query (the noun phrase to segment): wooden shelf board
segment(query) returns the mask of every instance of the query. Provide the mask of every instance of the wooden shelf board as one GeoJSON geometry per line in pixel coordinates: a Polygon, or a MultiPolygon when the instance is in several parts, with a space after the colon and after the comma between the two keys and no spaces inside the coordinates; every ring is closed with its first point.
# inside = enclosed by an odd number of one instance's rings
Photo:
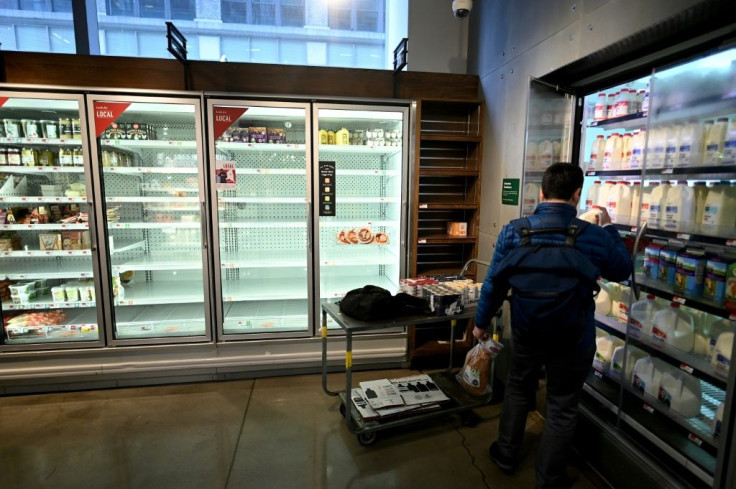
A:
{"type": "Polygon", "coordinates": [[[481,136],[477,136],[458,134],[432,134],[422,133],[419,138],[424,141],[447,141],[475,143],[479,143],[483,140],[481,136]]]}
{"type": "Polygon", "coordinates": [[[479,177],[481,173],[477,170],[455,169],[456,168],[448,169],[426,169],[420,168],[419,172],[420,176],[472,176],[479,177]]]}
{"type": "Polygon", "coordinates": [[[473,243],[477,241],[477,238],[469,236],[459,237],[461,236],[452,236],[445,234],[435,234],[431,235],[418,235],[418,244],[443,243],[473,243]],[[425,240],[425,242],[421,242],[421,240],[425,240]]]}
{"type": "Polygon", "coordinates": [[[419,203],[418,211],[427,210],[444,210],[465,209],[469,209],[471,210],[478,209],[478,204],[474,203],[419,203]]]}

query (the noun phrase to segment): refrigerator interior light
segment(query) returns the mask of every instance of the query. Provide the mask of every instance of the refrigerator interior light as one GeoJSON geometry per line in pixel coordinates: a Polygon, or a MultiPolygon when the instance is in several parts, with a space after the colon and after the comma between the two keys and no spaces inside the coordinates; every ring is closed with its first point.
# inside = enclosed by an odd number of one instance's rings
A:
{"type": "Polygon", "coordinates": [[[79,106],[77,100],[53,100],[29,98],[10,98],[2,107],[5,109],[38,109],[47,112],[49,108],[61,110],[79,111],[79,106]]]}
{"type": "Polygon", "coordinates": [[[126,109],[126,112],[151,113],[193,113],[195,112],[195,108],[193,104],[169,103],[152,103],[146,102],[142,103],[134,102],[126,109]]]}
{"type": "Polygon", "coordinates": [[[358,110],[345,110],[321,109],[319,113],[320,118],[332,118],[353,120],[358,119],[383,120],[392,120],[397,121],[402,120],[403,113],[399,111],[392,112],[380,111],[358,110]]]}
{"type": "MultiPolygon", "coordinates": [[[[255,107],[247,107],[247,111],[243,115],[249,118],[258,118],[263,117],[276,118],[288,117],[305,118],[305,109],[298,109],[274,107],[253,106],[255,107]]],[[[217,105],[218,108],[227,106],[217,105]]]]}

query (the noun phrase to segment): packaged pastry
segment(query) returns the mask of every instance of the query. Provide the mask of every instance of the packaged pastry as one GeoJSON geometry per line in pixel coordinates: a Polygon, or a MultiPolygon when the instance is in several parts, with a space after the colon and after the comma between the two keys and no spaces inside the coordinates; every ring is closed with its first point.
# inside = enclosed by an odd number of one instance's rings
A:
{"type": "Polygon", "coordinates": [[[60,233],[43,233],[39,234],[39,238],[40,250],[44,251],[47,250],[62,250],[62,237],[60,233]]]}

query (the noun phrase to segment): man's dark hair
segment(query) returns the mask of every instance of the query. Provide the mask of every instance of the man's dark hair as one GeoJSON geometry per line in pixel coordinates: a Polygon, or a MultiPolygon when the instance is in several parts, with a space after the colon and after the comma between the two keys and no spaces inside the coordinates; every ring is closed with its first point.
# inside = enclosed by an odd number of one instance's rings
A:
{"type": "Polygon", "coordinates": [[[584,177],[582,169],[579,166],[568,163],[555,163],[545,170],[542,181],[542,193],[546,199],[551,199],[570,200],[577,189],[582,188],[584,177]]]}

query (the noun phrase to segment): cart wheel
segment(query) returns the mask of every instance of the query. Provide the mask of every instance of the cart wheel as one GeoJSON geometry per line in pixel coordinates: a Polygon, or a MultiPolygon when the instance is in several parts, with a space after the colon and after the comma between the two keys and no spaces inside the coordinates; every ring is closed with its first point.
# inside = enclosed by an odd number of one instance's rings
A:
{"type": "Polygon", "coordinates": [[[339,411],[342,416],[342,417],[346,417],[346,408],[345,404],[340,404],[339,411]]]}
{"type": "Polygon", "coordinates": [[[367,447],[372,445],[376,442],[377,438],[377,432],[368,432],[366,433],[357,434],[357,438],[360,444],[367,447]]]}

